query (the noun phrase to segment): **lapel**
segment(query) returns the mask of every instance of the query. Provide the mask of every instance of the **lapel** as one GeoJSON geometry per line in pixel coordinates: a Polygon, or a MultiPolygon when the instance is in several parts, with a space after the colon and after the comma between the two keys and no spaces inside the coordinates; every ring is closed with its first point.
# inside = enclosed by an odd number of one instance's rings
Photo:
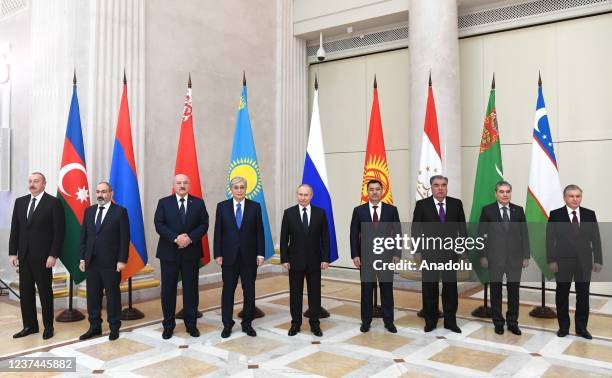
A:
{"type": "MultiPolygon", "coordinates": [[[[501,215],[501,210],[500,210],[498,202],[495,202],[493,208],[494,215],[493,213],[494,219],[498,222],[503,222],[503,219],[501,215]]],[[[510,213],[509,216],[511,216],[510,213]]]]}
{"type": "Polygon", "coordinates": [[[40,212],[41,209],[45,206],[48,199],[47,197],[47,193],[45,191],[42,196],[39,202],[36,206],[34,211],[33,211],[31,219],[27,220],[27,213],[28,213],[31,202],[32,197],[31,196],[27,197],[26,206],[26,221],[28,224],[32,224],[34,220],[40,212]]]}
{"type": "Polygon", "coordinates": [[[370,212],[369,202],[366,202],[366,203],[362,205],[362,220],[368,222],[373,222],[372,215],[370,212]]]}
{"type": "MultiPolygon", "coordinates": [[[[105,215],[99,230],[98,233],[100,233],[107,224],[110,223],[111,219],[114,215],[116,209],[116,205],[112,202],[111,201],[108,209],[106,215],[105,215]]],[[[96,211],[94,213],[94,228],[95,226],[95,220],[96,214],[98,209],[96,207],[96,211]]]]}
{"type": "MultiPolygon", "coordinates": [[[[174,211],[176,217],[179,221],[179,223],[181,218],[179,204],[175,193],[171,196],[173,207],[172,205],[173,213],[174,211]]],[[[185,205],[187,208],[186,215],[185,219],[187,220],[187,216],[189,215],[190,207],[192,206],[189,206],[191,202],[191,196],[187,195],[187,200],[185,205]]]]}
{"type": "Polygon", "coordinates": [[[230,212],[230,214],[233,220],[233,224],[236,229],[236,230],[240,231],[241,228],[245,221],[245,219],[246,209],[248,205],[246,197],[245,200],[244,198],[242,209],[242,220],[241,227],[238,227],[236,218],[236,214],[234,211],[234,199],[230,198],[228,202],[228,208],[230,212]]]}
{"type": "Polygon", "coordinates": [[[562,218],[563,222],[566,222],[571,223],[571,220],[569,215],[567,211],[567,207],[565,205],[562,209],[562,218]]]}
{"type": "MultiPolygon", "coordinates": [[[[432,219],[438,222],[441,222],[439,215],[439,208],[437,204],[437,200],[432,195],[430,198],[430,205],[428,206],[433,215],[432,219]]],[[[446,200],[446,210],[445,208],[446,215],[447,220],[448,218],[448,197],[446,200]]]]}
{"type": "MultiPolygon", "coordinates": [[[[307,233],[303,226],[303,225],[301,208],[299,204],[297,205],[296,206],[296,210],[294,213],[297,217],[297,221],[300,226],[299,228],[301,229],[304,235],[308,235],[308,231],[307,233]]],[[[311,204],[311,206],[310,221],[308,227],[309,231],[312,223],[313,217],[313,209],[311,204]]]]}
{"type": "Polygon", "coordinates": [[[194,212],[194,201],[192,196],[188,194],[186,214],[185,220],[186,218],[186,224],[187,224],[190,217],[194,212]]]}

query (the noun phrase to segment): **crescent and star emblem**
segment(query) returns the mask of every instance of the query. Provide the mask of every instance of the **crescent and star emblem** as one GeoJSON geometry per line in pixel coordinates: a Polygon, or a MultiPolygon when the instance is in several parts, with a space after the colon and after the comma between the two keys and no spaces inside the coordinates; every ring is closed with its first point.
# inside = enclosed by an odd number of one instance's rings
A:
{"type": "MultiPolygon", "coordinates": [[[[61,193],[69,197],[73,196],[65,191],[63,184],[63,180],[66,175],[73,170],[77,170],[83,172],[86,176],[86,170],[84,166],[78,163],[71,163],[64,166],[60,169],[59,176],[59,181],[58,188],[61,193]]],[[[83,187],[84,188],[79,188],[75,194],[77,198],[81,203],[86,201],[89,196],[87,188],[83,187]]]]}

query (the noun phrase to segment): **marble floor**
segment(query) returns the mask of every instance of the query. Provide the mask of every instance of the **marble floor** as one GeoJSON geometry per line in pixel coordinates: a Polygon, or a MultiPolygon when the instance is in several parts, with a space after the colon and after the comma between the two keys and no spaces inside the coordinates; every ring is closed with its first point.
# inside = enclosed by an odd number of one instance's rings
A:
{"type": "MultiPolygon", "coordinates": [[[[370,333],[360,333],[359,284],[324,280],[323,305],[332,315],[321,323],[324,334],[323,338],[313,337],[305,319],[301,333],[293,337],[286,336],[290,321],[285,275],[262,278],[256,305],[265,312],[265,317],[253,321],[258,337],[252,338],[241,332],[238,323],[229,339],[220,338],[221,325],[219,308],[215,306],[203,307],[204,316],[198,320],[201,337],[193,338],[187,335],[182,324],[178,324],[173,337],[167,341],[161,338],[162,327],[158,319],[128,326],[118,341],[110,342],[106,336],[81,342],[74,338],[37,348],[25,356],[77,356],[77,373],[57,373],[57,376],[123,376],[136,377],[247,376],[278,377],[282,376],[375,377],[604,377],[612,375],[612,340],[605,330],[611,328],[612,318],[597,314],[591,332],[597,337],[590,341],[570,336],[559,339],[551,329],[556,329],[555,320],[549,320],[542,326],[534,325],[526,314],[530,306],[521,309],[522,336],[495,334],[489,321],[472,318],[469,313],[480,301],[462,297],[459,323],[464,333],[456,334],[441,328],[427,334],[422,331],[423,321],[415,315],[420,303],[420,293],[397,291],[395,316],[398,334],[390,334],[384,328],[381,320],[374,320],[370,333]]],[[[3,334],[0,345],[4,347],[8,340],[3,334]]],[[[219,295],[210,288],[207,296],[219,295]]]]}

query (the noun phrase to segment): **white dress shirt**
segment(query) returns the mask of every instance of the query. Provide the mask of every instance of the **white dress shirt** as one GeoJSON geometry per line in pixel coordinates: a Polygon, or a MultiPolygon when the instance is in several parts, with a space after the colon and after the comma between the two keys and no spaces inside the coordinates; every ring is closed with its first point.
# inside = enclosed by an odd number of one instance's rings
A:
{"type": "Polygon", "coordinates": [[[36,198],[36,201],[34,205],[34,209],[33,212],[35,211],[41,200],[44,194],[44,191],[38,195],[34,197],[32,194],[30,200],[26,209],[26,217],[29,212],[32,200],[32,198],[36,198]]]}
{"type": "Polygon", "coordinates": [[[104,208],[102,211],[102,215],[101,224],[104,220],[104,219],[108,212],[108,210],[110,206],[110,200],[102,205],[98,205],[98,208],[97,208],[94,220],[94,224],[96,222],[98,215],[101,210],[100,209],[101,206],[105,207],[104,208]]]}
{"type": "Polygon", "coordinates": [[[445,214],[447,213],[446,204],[446,197],[442,200],[444,201],[438,201],[434,196],[433,198],[432,196],[436,211],[439,215],[439,210],[440,208],[439,203],[442,203],[443,205],[444,210],[445,214]]]}
{"type": "Polygon", "coordinates": [[[382,220],[381,219],[382,209],[382,201],[375,205],[374,205],[370,202],[367,203],[369,203],[369,207],[371,219],[373,222],[374,218],[374,210],[373,206],[376,206],[377,206],[376,211],[378,217],[378,221],[382,220]]]}
{"type": "Polygon", "coordinates": [[[577,212],[576,213],[576,216],[578,220],[578,223],[581,223],[580,211],[580,207],[576,208],[576,210],[572,210],[569,206],[566,206],[566,210],[567,209],[570,221],[571,222],[573,218],[573,211],[577,212]]]}
{"type": "Polygon", "coordinates": [[[185,213],[187,212],[188,200],[188,194],[187,194],[183,197],[181,197],[177,194],[175,194],[177,201],[178,208],[180,209],[181,205],[180,199],[183,198],[184,198],[185,201],[184,202],[185,213]]]}
{"type": "Polygon", "coordinates": [[[503,221],[504,212],[503,207],[506,207],[509,220],[513,220],[511,219],[510,210],[510,203],[509,203],[506,205],[502,205],[502,204],[498,202],[499,212],[502,219],[503,221]]]}
{"type": "Polygon", "coordinates": [[[299,212],[300,219],[302,219],[304,210],[302,209],[306,209],[306,210],[308,225],[310,225],[311,213],[311,208],[310,204],[305,207],[298,205],[299,210],[300,214],[299,212]]]}

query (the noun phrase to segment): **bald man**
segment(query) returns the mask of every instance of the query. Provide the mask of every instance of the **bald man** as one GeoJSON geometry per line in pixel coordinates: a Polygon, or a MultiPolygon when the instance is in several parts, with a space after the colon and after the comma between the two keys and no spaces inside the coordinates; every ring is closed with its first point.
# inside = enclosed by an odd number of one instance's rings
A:
{"type": "Polygon", "coordinates": [[[156,256],[160,260],[161,274],[161,300],[163,315],[163,328],[162,339],[168,339],[172,336],[175,325],[176,298],[179,273],[182,280],[184,324],[188,333],[193,337],[199,337],[200,333],[196,326],[198,299],[198,262],[202,257],[202,248],[201,239],[208,229],[209,218],[204,201],[202,199],[189,194],[189,177],[183,174],[176,174],[173,183],[174,194],[159,200],[154,219],[156,231],[160,235],[156,256]]]}

